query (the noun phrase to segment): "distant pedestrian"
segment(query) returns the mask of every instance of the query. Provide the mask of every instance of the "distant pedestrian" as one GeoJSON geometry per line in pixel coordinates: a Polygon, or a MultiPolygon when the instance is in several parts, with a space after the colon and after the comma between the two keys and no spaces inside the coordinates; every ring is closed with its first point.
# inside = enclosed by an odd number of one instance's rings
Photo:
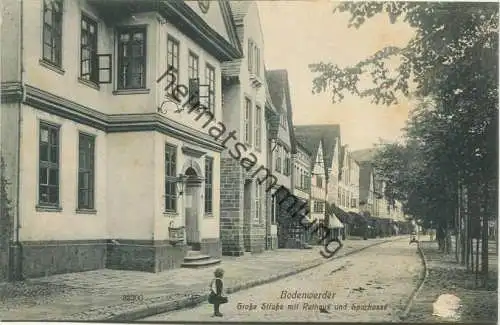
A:
{"type": "Polygon", "coordinates": [[[214,306],[214,316],[219,317],[223,316],[219,309],[220,305],[228,302],[228,298],[223,295],[223,283],[222,279],[225,271],[221,268],[217,268],[214,272],[214,277],[210,284],[210,291],[209,295],[208,302],[214,306]]]}

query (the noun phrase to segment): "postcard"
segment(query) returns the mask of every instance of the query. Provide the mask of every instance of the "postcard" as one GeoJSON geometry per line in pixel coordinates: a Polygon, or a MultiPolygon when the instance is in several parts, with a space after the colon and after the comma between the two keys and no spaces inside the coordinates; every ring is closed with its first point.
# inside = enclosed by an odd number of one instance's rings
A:
{"type": "Polygon", "coordinates": [[[1,9],[0,210],[0,321],[59,322],[183,323],[296,322],[496,323],[498,312],[498,2],[401,2],[141,0],[3,0],[1,9]]]}

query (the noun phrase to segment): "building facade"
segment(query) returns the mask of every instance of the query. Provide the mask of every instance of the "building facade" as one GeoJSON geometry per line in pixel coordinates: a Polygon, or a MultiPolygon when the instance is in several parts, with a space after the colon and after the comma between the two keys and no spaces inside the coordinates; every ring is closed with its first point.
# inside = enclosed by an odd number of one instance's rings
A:
{"type": "Polygon", "coordinates": [[[267,96],[263,55],[264,51],[264,43],[257,6],[254,1],[236,1],[230,3],[236,26],[237,33],[244,55],[243,59],[223,63],[223,120],[226,127],[237,132],[235,148],[223,152],[221,162],[222,183],[221,188],[221,230],[223,253],[227,255],[239,256],[246,252],[262,252],[266,246],[265,238],[266,228],[266,185],[262,180],[262,173],[258,171],[260,166],[267,166],[267,149],[266,145],[267,133],[265,110],[267,96]]]}
{"type": "Polygon", "coordinates": [[[360,165],[359,191],[360,195],[359,200],[359,208],[360,212],[365,212],[370,214],[368,215],[374,216],[375,214],[374,204],[375,200],[374,193],[374,176],[372,167],[370,162],[361,162],[360,165]]]}
{"type": "Polygon", "coordinates": [[[216,257],[221,255],[219,228],[220,207],[220,156],[224,147],[214,132],[207,132],[209,122],[222,120],[221,62],[241,59],[242,54],[228,2],[171,2],[147,3],[130,0],[127,5],[119,2],[50,0],[23,2],[10,0],[5,3],[10,23],[2,25],[2,35],[7,35],[12,51],[2,50],[2,85],[1,148],[6,160],[5,176],[11,181],[10,196],[14,205],[11,256],[13,273],[27,277],[104,268],[139,270],[155,272],[180,266],[187,250],[192,249],[216,257]],[[209,109],[200,111],[190,100],[194,98],[209,109]],[[173,238],[173,229],[184,229],[180,236],[173,238]]]}
{"type": "Polygon", "coordinates": [[[327,186],[326,181],[326,171],[324,159],[323,148],[323,142],[320,140],[318,144],[318,148],[315,150],[316,154],[313,161],[311,169],[312,170],[311,177],[311,189],[310,212],[311,218],[320,222],[325,222],[326,196],[326,190],[327,186]]]}
{"type": "Polygon", "coordinates": [[[358,213],[359,209],[359,171],[360,171],[358,163],[353,158],[348,146],[345,145],[341,147],[339,181],[339,190],[338,194],[339,206],[342,210],[358,213]]]}
{"type": "MultiPolygon", "coordinates": [[[[293,171],[294,184],[293,185],[293,194],[304,201],[310,202],[311,198],[311,172],[312,162],[311,153],[300,143],[296,141],[296,153],[292,156],[294,170],[293,171]]],[[[310,217],[310,214],[307,216],[310,217]]]]}
{"type": "MultiPolygon", "coordinates": [[[[287,190],[290,194],[293,193],[292,166],[292,145],[294,137],[292,121],[292,108],[287,70],[272,70],[266,72],[266,78],[271,101],[276,110],[277,114],[272,117],[269,124],[270,128],[269,130],[270,152],[267,154],[271,155],[271,170],[276,181],[273,185],[271,191],[272,194],[281,187],[287,190]]],[[[280,226],[279,220],[285,221],[291,218],[290,212],[281,200],[277,200],[275,196],[272,196],[272,204],[273,208],[269,222],[270,222],[272,247],[284,247],[287,240],[287,231],[283,221],[280,226]],[[275,241],[274,234],[275,229],[277,234],[275,241]]]]}

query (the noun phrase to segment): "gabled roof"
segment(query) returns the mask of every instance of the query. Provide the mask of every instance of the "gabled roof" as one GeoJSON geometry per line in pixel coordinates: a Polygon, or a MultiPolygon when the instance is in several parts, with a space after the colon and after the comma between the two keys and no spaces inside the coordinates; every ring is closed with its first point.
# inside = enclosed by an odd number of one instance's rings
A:
{"type": "Polygon", "coordinates": [[[311,160],[312,154],[301,142],[296,139],[296,145],[297,149],[299,149],[305,153],[311,160]]]}
{"type": "Polygon", "coordinates": [[[231,9],[231,2],[227,0],[219,0],[219,6],[224,19],[224,23],[226,27],[228,34],[230,40],[233,46],[237,47],[240,52],[243,53],[242,45],[237,35],[237,33],[234,14],[231,9]]]}
{"type": "Polygon", "coordinates": [[[369,149],[365,149],[357,150],[350,153],[354,160],[355,160],[359,163],[367,162],[371,162],[374,158],[377,153],[377,148],[367,148],[369,149]]]}
{"type": "Polygon", "coordinates": [[[235,21],[239,21],[244,19],[252,2],[250,1],[236,1],[232,0],[234,1],[230,1],[231,7],[232,13],[233,11],[233,16],[235,21]]]}
{"type": "Polygon", "coordinates": [[[323,141],[323,152],[325,168],[325,172],[328,178],[328,169],[332,164],[336,140],[340,141],[340,125],[336,124],[329,125],[298,125],[294,127],[295,136],[297,140],[306,145],[311,154],[315,157],[320,141],[323,141]]]}
{"type": "Polygon", "coordinates": [[[239,21],[243,20],[247,13],[251,3],[251,1],[230,1],[230,5],[233,15],[235,21],[239,21]]]}
{"type": "Polygon", "coordinates": [[[312,137],[307,136],[307,133],[302,129],[297,129],[297,127],[294,127],[295,135],[295,140],[297,144],[300,144],[300,146],[306,149],[310,154],[312,159],[316,159],[319,146],[320,142],[320,139],[312,137]]]}
{"type": "MultiPolygon", "coordinates": [[[[283,99],[285,100],[287,108],[287,115],[288,131],[290,135],[290,141],[292,149],[292,153],[296,153],[296,148],[294,131],[293,127],[292,110],[293,110],[291,102],[290,90],[287,70],[281,69],[277,70],[270,70],[265,73],[268,89],[272,102],[277,109],[281,112],[282,108],[283,99]]],[[[272,132],[271,137],[274,138],[277,136],[278,130],[280,128],[276,128],[272,127],[270,132],[272,132]]]]}

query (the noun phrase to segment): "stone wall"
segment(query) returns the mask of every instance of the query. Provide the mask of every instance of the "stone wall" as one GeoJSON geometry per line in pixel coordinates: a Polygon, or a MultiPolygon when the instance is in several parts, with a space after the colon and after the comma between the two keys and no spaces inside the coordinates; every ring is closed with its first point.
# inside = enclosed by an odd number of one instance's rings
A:
{"type": "Polygon", "coordinates": [[[220,203],[221,201],[220,218],[220,238],[222,245],[222,255],[239,256],[244,254],[243,221],[243,203],[244,181],[243,170],[238,161],[230,157],[223,157],[221,160],[220,203]]]}
{"type": "Polygon", "coordinates": [[[180,244],[173,246],[167,241],[154,241],[150,240],[146,241],[134,240],[122,240],[118,239],[116,244],[109,242],[107,247],[106,260],[106,268],[121,270],[129,270],[149,272],[159,272],[180,267],[186,254],[187,246],[180,244]]]}
{"type": "Polygon", "coordinates": [[[201,253],[207,255],[208,255],[214,258],[220,258],[222,255],[222,248],[221,241],[217,238],[205,238],[201,240],[201,253]]]}
{"type": "Polygon", "coordinates": [[[73,241],[40,241],[22,242],[20,247],[14,248],[15,253],[21,257],[21,273],[22,278],[32,278],[65,273],[87,271],[105,268],[106,264],[106,240],[75,240],[73,241]]]}

